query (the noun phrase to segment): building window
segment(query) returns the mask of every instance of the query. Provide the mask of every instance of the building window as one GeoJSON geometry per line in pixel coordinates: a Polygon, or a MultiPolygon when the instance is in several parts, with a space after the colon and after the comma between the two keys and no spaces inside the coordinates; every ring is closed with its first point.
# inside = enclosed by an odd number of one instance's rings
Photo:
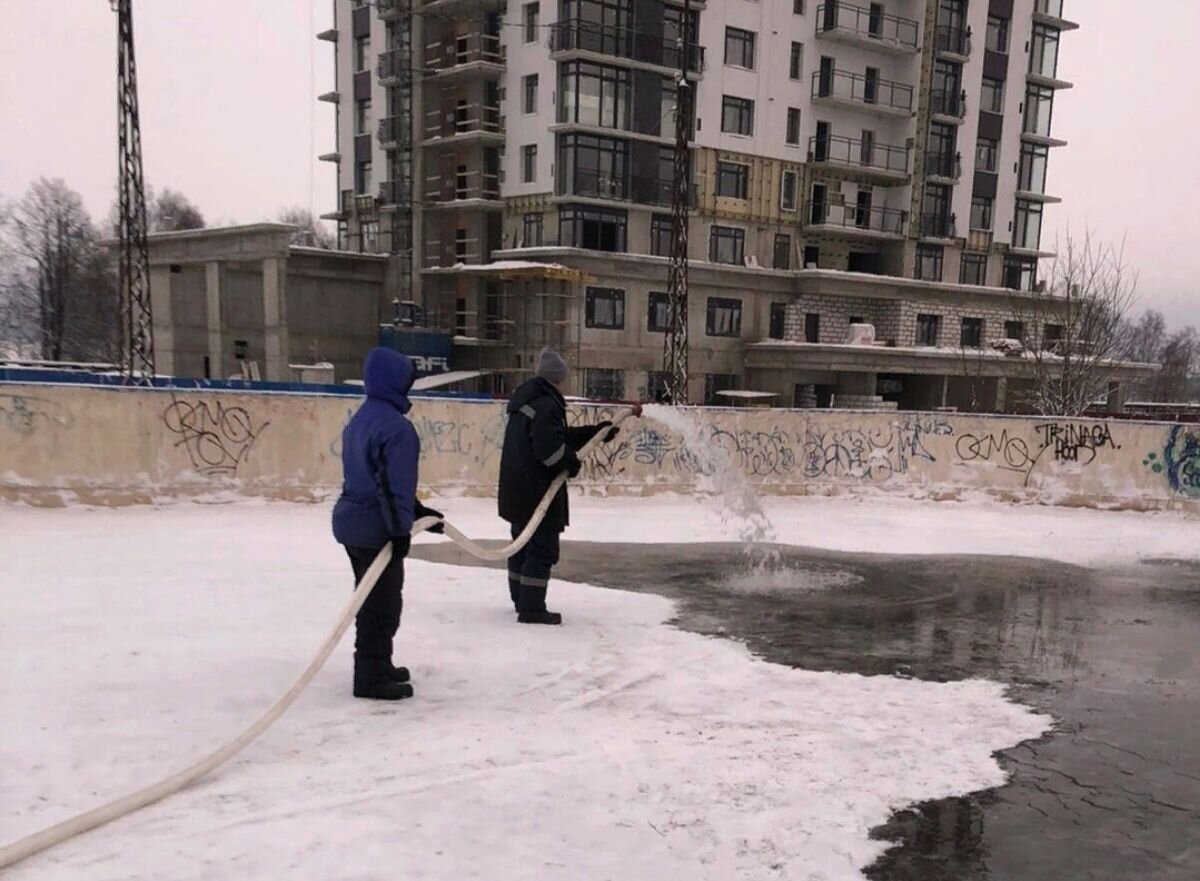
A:
{"type": "Polygon", "coordinates": [[[784,270],[790,270],[791,242],[791,236],[787,234],[776,234],[774,238],[773,263],[775,269],[784,270]]]}
{"type": "Polygon", "coordinates": [[[983,330],[983,320],[979,318],[974,318],[964,317],[961,322],[960,341],[961,348],[981,348],[982,344],[983,330]]]}
{"type": "Polygon", "coordinates": [[[983,197],[975,196],[972,200],[970,226],[971,230],[989,231],[993,230],[993,199],[989,197],[983,197]]]}
{"type": "Polygon", "coordinates": [[[977,142],[976,157],[976,170],[994,173],[997,171],[999,146],[998,140],[985,138],[979,138],[977,142]]]}
{"type": "Polygon", "coordinates": [[[666,371],[648,371],[644,397],[645,402],[664,403],[668,401],[668,391],[670,376],[666,371]]]}
{"type": "Polygon", "coordinates": [[[627,213],[618,209],[608,209],[589,206],[567,205],[559,209],[559,237],[561,246],[611,252],[625,252],[627,248],[627,213]]]}
{"type": "Polygon", "coordinates": [[[355,38],[354,47],[355,71],[362,72],[368,68],[370,57],[370,37],[366,35],[355,38]]]}
{"type": "Polygon", "coordinates": [[[1043,335],[1042,346],[1043,350],[1056,350],[1064,340],[1065,332],[1064,326],[1060,324],[1045,324],[1043,331],[1043,335]]]}
{"type": "Polygon", "coordinates": [[[1004,54],[1008,53],[1009,33],[1009,20],[995,15],[989,15],[987,23],[986,48],[991,51],[1004,54]]]}
{"type": "Polygon", "coordinates": [[[1004,323],[1004,333],[1006,339],[1019,341],[1023,343],[1025,339],[1025,328],[1023,322],[1016,320],[1009,320],[1004,323]]]}
{"type": "Polygon", "coordinates": [[[526,213],[523,218],[523,247],[539,247],[543,245],[544,239],[544,215],[540,212],[526,213]]]}
{"type": "Polygon", "coordinates": [[[522,147],[522,181],[525,183],[532,183],[536,181],[537,169],[537,154],[538,150],[537,145],[526,145],[522,147]]]}
{"type": "Polygon", "coordinates": [[[1031,84],[1027,87],[1023,128],[1025,133],[1048,137],[1051,133],[1053,102],[1054,91],[1051,89],[1031,84]]]}
{"type": "Polygon", "coordinates": [[[372,184],[372,165],[370,161],[357,163],[355,171],[355,193],[358,195],[365,195],[371,192],[372,184]]]}
{"type": "Polygon", "coordinates": [[[742,314],[742,303],[741,299],[709,297],[707,301],[706,335],[713,337],[727,337],[736,338],[741,336],[742,314]]]}
{"type": "Polygon", "coordinates": [[[981,110],[998,114],[1003,114],[1004,96],[1004,81],[984,76],[982,80],[981,93],[981,110]]]}
{"type": "Polygon", "coordinates": [[[1049,150],[1047,146],[1023,142],[1021,148],[1017,189],[1020,191],[1041,194],[1045,193],[1048,164],[1049,150]]]}
{"type": "Polygon", "coordinates": [[[744,265],[744,253],[745,233],[742,229],[713,225],[710,234],[710,252],[709,257],[711,262],[738,265],[744,265]]]}
{"type": "Polygon", "coordinates": [[[526,114],[536,114],[538,107],[538,98],[539,74],[532,74],[524,77],[523,82],[523,112],[526,114]]]}
{"type": "Polygon", "coordinates": [[[749,136],[753,134],[754,100],[725,95],[723,98],[721,131],[727,133],[749,136]]]}
{"type": "Polygon", "coordinates": [[[456,262],[464,262],[468,259],[469,253],[469,245],[470,243],[467,228],[457,228],[455,232],[454,249],[456,262]]]}
{"type": "Polygon", "coordinates": [[[741,199],[748,199],[749,165],[725,162],[718,162],[717,177],[717,196],[741,199]]]}
{"type": "Polygon", "coordinates": [[[791,80],[797,81],[802,78],[803,46],[800,42],[792,42],[791,47],[789,67],[789,76],[791,80]]]}
{"type": "Polygon", "coordinates": [[[1037,259],[1032,258],[1009,257],[1005,259],[1003,280],[1005,287],[1013,290],[1026,291],[1033,291],[1037,281],[1037,259]]]}
{"type": "Polygon", "coordinates": [[[1030,73],[1052,79],[1056,78],[1060,31],[1040,24],[1034,24],[1030,55],[1030,73]]]}
{"type": "MultiPolygon", "coordinates": [[[[558,192],[598,198],[627,199],[630,195],[629,154],[630,146],[629,140],[581,133],[570,133],[558,136],[558,192]]],[[[661,199],[661,189],[655,192],[647,192],[641,201],[648,203],[654,198],[661,199]]]]}
{"type": "Polygon", "coordinates": [[[796,15],[805,15],[805,0],[793,0],[793,13],[796,15]]]}
{"type": "Polygon", "coordinates": [[[918,245],[916,253],[916,279],[931,281],[941,281],[943,269],[943,247],[932,245],[918,245]]]}
{"type": "Polygon", "coordinates": [[[1017,200],[1012,244],[1013,248],[1034,251],[1040,248],[1040,237],[1043,213],[1043,207],[1041,203],[1022,200],[1017,200]]]}
{"type": "Polygon", "coordinates": [[[918,346],[937,347],[939,339],[940,316],[931,314],[918,314],[917,323],[916,343],[918,346]]]}
{"type": "Polygon", "coordinates": [[[361,250],[366,253],[377,253],[379,250],[379,222],[377,221],[365,221],[361,223],[361,250]]]}
{"type": "Polygon", "coordinates": [[[733,66],[753,70],[755,65],[755,33],[750,31],[732,27],[725,27],[725,58],[724,63],[729,66],[733,66]]]}
{"type": "Polygon", "coordinates": [[[770,307],[769,328],[768,335],[770,339],[779,340],[784,339],[786,322],[786,315],[787,303],[772,303],[770,307]]]}
{"type": "MultiPolygon", "coordinates": [[[[630,71],[625,69],[582,61],[561,63],[559,98],[560,106],[558,122],[574,122],[613,129],[630,129],[631,100],[630,71]]],[[[661,120],[658,129],[648,134],[660,134],[661,120]]]]}
{"type": "Polygon", "coordinates": [[[524,43],[530,43],[537,42],[538,38],[540,11],[540,3],[528,3],[523,6],[523,19],[524,43]]]}
{"type": "Polygon", "coordinates": [[[586,368],[584,372],[584,396],[594,400],[617,401],[624,399],[624,375],[622,370],[603,368],[586,368]]]}
{"type": "Polygon", "coordinates": [[[705,374],[705,396],[704,401],[707,406],[729,403],[720,393],[726,391],[736,390],[738,386],[738,377],[734,374],[705,374]]]}
{"type": "Polygon", "coordinates": [[[981,253],[965,252],[961,257],[960,283],[970,285],[982,286],[986,284],[987,254],[981,253]]]}
{"type": "Polygon", "coordinates": [[[786,133],[786,144],[794,146],[799,146],[800,140],[801,112],[799,108],[790,107],[787,112],[786,133]]]}
{"type": "Polygon", "coordinates": [[[798,181],[798,176],[797,172],[788,170],[783,172],[781,179],[781,197],[780,199],[781,209],[785,211],[795,211],[797,207],[798,181]]]}
{"type": "Polygon", "coordinates": [[[355,134],[360,135],[369,134],[371,119],[371,102],[367,100],[356,102],[355,113],[355,134]]]}
{"type": "Polygon", "coordinates": [[[805,342],[815,344],[820,342],[820,315],[817,313],[807,313],[805,316],[805,342]]]}
{"type": "Polygon", "coordinates": [[[625,300],[625,292],[619,289],[598,287],[588,287],[586,293],[586,327],[591,328],[620,330],[624,328],[625,300]]]}
{"type": "Polygon", "coordinates": [[[668,215],[654,214],[651,220],[651,227],[650,254],[657,256],[670,256],[671,250],[671,240],[673,224],[672,217],[668,215]]]}
{"type": "Polygon", "coordinates": [[[647,327],[648,332],[664,333],[670,331],[670,299],[668,293],[652,291],[649,295],[648,304],[647,327]]]}

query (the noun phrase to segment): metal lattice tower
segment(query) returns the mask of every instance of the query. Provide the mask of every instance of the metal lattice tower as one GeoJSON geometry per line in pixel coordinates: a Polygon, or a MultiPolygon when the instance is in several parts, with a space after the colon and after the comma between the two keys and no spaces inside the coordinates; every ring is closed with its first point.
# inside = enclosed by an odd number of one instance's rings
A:
{"type": "Polygon", "coordinates": [[[680,37],[680,70],[676,94],[675,123],[675,143],[673,159],[672,220],[670,259],[668,274],[668,330],[665,337],[664,369],[668,402],[676,405],[688,403],[688,215],[690,200],[690,147],[689,142],[693,87],[688,78],[690,59],[690,29],[691,17],[690,0],[685,0],[680,37]]]}
{"type": "Polygon", "coordinates": [[[148,383],[155,374],[147,231],[148,231],[139,117],[131,0],[110,0],[111,7],[118,14],[118,114],[119,170],[118,185],[120,288],[122,300],[122,326],[125,338],[124,372],[127,383],[148,383]]]}

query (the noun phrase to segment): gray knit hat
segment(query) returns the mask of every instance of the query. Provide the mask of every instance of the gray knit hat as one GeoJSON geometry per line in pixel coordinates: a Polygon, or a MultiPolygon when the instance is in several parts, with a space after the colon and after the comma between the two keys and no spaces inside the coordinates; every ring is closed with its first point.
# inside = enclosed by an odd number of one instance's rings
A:
{"type": "Polygon", "coordinates": [[[569,367],[563,358],[551,348],[547,347],[539,353],[536,371],[537,376],[557,385],[565,381],[568,375],[569,367]]]}

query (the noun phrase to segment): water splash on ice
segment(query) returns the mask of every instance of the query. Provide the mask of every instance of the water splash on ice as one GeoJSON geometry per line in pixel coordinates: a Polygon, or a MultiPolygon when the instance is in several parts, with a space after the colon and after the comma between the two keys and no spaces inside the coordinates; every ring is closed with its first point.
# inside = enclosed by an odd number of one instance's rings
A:
{"type": "Polygon", "coordinates": [[[747,555],[758,558],[758,566],[777,561],[778,553],[766,547],[775,540],[776,533],[747,475],[728,449],[715,442],[692,410],[661,405],[646,405],[644,415],[680,437],[683,443],[680,455],[697,475],[697,489],[719,503],[718,513],[723,526],[736,534],[745,546],[747,555]]]}

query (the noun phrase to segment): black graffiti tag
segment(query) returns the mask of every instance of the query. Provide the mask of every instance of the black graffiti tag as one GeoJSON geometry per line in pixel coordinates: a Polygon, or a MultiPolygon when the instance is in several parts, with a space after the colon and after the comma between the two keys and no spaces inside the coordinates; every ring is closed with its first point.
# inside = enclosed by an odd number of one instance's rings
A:
{"type": "Polygon", "coordinates": [[[234,475],[248,455],[254,443],[270,423],[264,422],[256,426],[249,412],[241,406],[227,407],[219,402],[192,402],[175,399],[163,412],[162,418],[167,431],[179,437],[174,446],[185,448],[195,470],[208,475],[234,475]]]}

